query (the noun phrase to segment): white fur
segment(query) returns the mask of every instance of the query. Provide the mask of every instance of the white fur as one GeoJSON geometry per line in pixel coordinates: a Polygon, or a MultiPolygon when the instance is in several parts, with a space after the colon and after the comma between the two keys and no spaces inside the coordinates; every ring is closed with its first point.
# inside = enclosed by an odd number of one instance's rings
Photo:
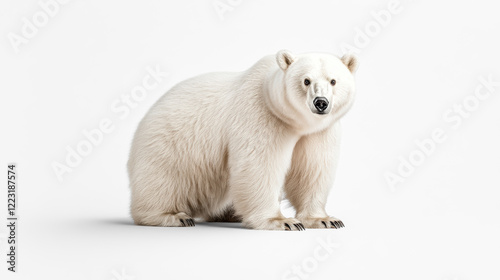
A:
{"type": "Polygon", "coordinates": [[[357,66],[357,59],[351,56],[345,56],[341,59],[329,54],[310,54],[294,55],[287,51],[280,51],[274,56],[266,56],[246,71],[237,73],[210,73],[189,79],[178,84],[165,94],[150,110],[141,122],[134,137],[128,167],[132,194],[131,213],[136,224],[164,226],[181,226],[189,224],[186,220],[199,217],[208,220],[228,220],[228,212],[236,219],[242,218],[244,226],[257,229],[294,230],[300,229],[300,221],[307,227],[332,227],[337,219],[328,216],[324,209],[329,190],[333,182],[339,147],[340,133],[338,121],[349,109],[354,99],[354,79],[352,74],[357,66]],[[297,219],[285,219],[280,211],[279,200],[283,190],[297,211],[297,219]],[[330,104],[327,114],[315,114],[313,100],[319,96],[327,98],[330,104]],[[306,78],[312,83],[308,86],[303,83],[306,78]],[[331,79],[337,80],[333,87],[330,83],[331,79]]]}

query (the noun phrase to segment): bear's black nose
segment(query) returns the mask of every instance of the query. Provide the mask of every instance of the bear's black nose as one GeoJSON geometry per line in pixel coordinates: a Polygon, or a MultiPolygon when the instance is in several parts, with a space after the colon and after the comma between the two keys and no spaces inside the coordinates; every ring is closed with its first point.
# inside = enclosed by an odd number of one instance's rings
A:
{"type": "Polygon", "coordinates": [[[324,97],[316,97],[313,102],[313,104],[315,107],[320,113],[327,109],[329,104],[328,100],[324,97]]]}

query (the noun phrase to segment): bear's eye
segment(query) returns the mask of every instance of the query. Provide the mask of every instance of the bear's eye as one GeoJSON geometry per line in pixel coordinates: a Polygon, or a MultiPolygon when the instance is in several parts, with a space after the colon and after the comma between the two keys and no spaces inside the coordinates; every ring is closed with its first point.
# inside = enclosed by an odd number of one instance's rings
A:
{"type": "Polygon", "coordinates": [[[331,84],[333,87],[336,83],[336,80],[334,79],[331,80],[331,84]]]}
{"type": "Polygon", "coordinates": [[[310,80],[309,79],[305,79],[304,82],[304,83],[306,86],[310,85],[310,80]]]}

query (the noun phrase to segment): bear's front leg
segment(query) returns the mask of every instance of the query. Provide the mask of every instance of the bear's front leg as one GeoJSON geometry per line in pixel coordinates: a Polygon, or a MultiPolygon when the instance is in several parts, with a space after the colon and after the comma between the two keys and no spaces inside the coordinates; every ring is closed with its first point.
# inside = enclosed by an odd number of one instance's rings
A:
{"type": "Polygon", "coordinates": [[[247,141],[241,145],[234,147],[229,156],[230,176],[229,183],[231,196],[236,214],[242,217],[243,225],[248,228],[270,230],[287,230],[298,231],[306,229],[300,221],[294,218],[287,218],[283,216],[280,210],[280,195],[282,191],[285,179],[286,173],[290,165],[291,158],[296,138],[284,139],[268,139],[262,138],[257,142],[254,137],[251,142],[247,141]]]}
{"type": "Polygon", "coordinates": [[[286,178],[285,191],[287,197],[296,210],[296,218],[300,220],[306,228],[339,228],[344,226],[342,221],[327,214],[325,208],[329,191],[333,183],[339,154],[340,134],[340,126],[337,122],[333,127],[321,132],[301,137],[294,148],[291,166],[286,178]]]}

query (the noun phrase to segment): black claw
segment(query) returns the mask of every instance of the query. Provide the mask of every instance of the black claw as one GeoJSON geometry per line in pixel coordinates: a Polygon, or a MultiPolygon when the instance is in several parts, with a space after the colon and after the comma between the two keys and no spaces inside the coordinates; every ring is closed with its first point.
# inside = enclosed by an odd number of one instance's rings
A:
{"type": "Polygon", "coordinates": [[[337,229],[337,228],[336,224],[332,221],[330,221],[330,223],[333,227],[337,229]]]}
{"type": "Polygon", "coordinates": [[[341,225],[339,221],[335,221],[335,223],[337,226],[337,228],[341,228],[341,225]]]}
{"type": "Polygon", "coordinates": [[[302,226],[302,224],[298,223],[293,225],[300,231],[304,230],[302,226]]]}
{"type": "Polygon", "coordinates": [[[188,222],[190,226],[195,226],[194,220],[192,219],[188,219],[188,222]]]}
{"type": "Polygon", "coordinates": [[[288,223],[285,223],[285,226],[289,229],[284,229],[287,230],[291,230],[291,228],[288,223]]]}
{"type": "Polygon", "coordinates": [[[322,223],[325,227],[325,228],[329,228],[328,227],[325,221],[321,221],[322,223]]]}
{"type": "Polygon", "coordinates": [[[185,227],[186,226],[184,220],[182,219],[180,219],[180,221],[183,227],[185,227]]]}
{"type": "Polygon", "coordinates": [[[300,225],[303,231],[304,229],[305,231],[305,227],[301,222],[300,225]]]}
{"type": "Polygon", "coordinates": [[[344,223],[341,221],[339,221],[342,227],[345,227],[344,223]]]}

